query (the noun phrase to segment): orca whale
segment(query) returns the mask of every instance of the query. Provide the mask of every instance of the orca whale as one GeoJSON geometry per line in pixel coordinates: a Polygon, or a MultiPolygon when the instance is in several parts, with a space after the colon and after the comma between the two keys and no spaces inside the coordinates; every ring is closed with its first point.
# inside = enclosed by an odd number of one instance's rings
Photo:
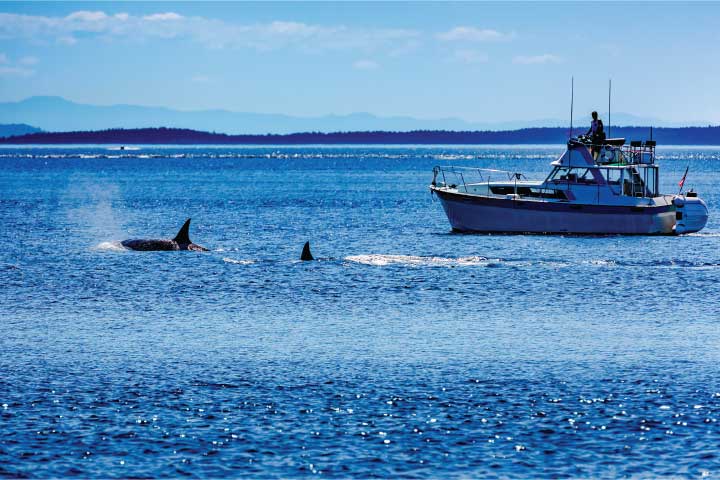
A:
{"type": "Polygon", "coordinates": [[[311,253],[309,241],[304,244],[304,245],[300,258],[301,261],[310,261],[314,260],[314,258],[311,253]]]}
{"type": "Polygon", "coordinates": [[[199,245],[192,243],[189,237],[189,228],[191,220],[188,218],[177,234],[173,239],[130,239],[120,242],[123,246],[132,250],[141,251],[176,251],[180,250],[203,251],[208,251],[208,249],[199,245]]]}

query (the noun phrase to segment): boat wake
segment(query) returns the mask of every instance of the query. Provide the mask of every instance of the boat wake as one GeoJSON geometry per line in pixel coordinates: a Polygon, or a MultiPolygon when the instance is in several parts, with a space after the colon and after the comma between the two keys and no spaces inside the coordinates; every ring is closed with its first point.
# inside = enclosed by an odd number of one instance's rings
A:
{"type": "Polygon", "coordinates": [[[473,256],[452,258],[450,257],[428,257],[422,256],[369,254],[370,255],[357,255],[345,257],[346,261],[367,265],[376,266],[399,265],[422,266],[452,267],[457,266],[485,266],[501,261],[497,259],[493,260],[480,256],[473,256]]]}
{"type": "Polygon", "coordinates": [[[605,259],[597,259],[577,261],[568,261],[562,262],[555,260],[533,259],[511,259],[489,258],[481,256],[449,257],[400,255],[367,254],[369,255],[356,255],[345,257],[344,261],[373,266],[389,266],[393,265],[402,266],[437,267],[455,267],[472,266],[495,267],[504,266],[512,268],[535,267],[551,268],[555,269],[564,268],[589,267],[596,268],[635,268],[639,267],[648,268],[715,268],[720,267],[720,262],[699,262],[680,259],[667,259],[642,262],[605,259]]]}
{"type": "Polygon", "coordinates": [[[253,260],[245,260],[247,259],[240,260],[227,257],[223,257],[223,262],[231,264],[244,265],[248,265],[253,264],[256,262],[253,260]]]}
{"type": "Polygon", "coordinates": [[[587,265],[604,267],[607,266],[615,266],[617,265],[616,261],[612,260],[598,259],[593,259],[595,260],[584,261],[583,263],[587,265]]]}

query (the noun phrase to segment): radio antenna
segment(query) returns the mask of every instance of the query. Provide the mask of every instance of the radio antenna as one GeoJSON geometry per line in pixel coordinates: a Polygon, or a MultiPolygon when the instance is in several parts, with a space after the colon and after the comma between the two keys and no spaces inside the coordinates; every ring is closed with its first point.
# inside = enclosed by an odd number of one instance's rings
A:
{"type": "Polygon", "coordinates": [[[607,135],[608,139],[610,137],[611,121],[611,99],[612,81],[613,80],[609,79],[608,103],[608,128],[607,135]]]}
{"type": "Polygon", "coordinates": [[[573,119],[574,87],[574,77],[571,77],[571,95],[570,116],[570,138],[572,138],[573,134],[573,119]]]}

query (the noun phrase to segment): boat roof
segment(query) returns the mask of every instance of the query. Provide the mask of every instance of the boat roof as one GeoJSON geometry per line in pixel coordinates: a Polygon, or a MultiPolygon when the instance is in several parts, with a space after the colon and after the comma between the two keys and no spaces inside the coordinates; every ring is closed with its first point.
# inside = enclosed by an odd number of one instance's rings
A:
{"type": "Polygon", "coordinates": [[[588,148],[583,144],[579,142],[575,142],[571,140],[568,144],[568,147],[561,157],[551,163],[551,165],[555,166],[587,168],[596,166],[597,165],[595,161],[592,157],[588,148]]]}
{"type": "MultiPolygon", "coordinates": [[[[554,167],[577,168],[608,168],[623,169],[633,167],[646,167],[651,166],[654,162],[636,162],[628,161],[599,164],[593,157],[588,146],[571,138],[567,145],[567,150],[556,160],[550,163],[554,167]]],[[[624,143],[625,139],[616,139],[615,143],[619,144],[624,143]]],[[[652,144],[654,148],[654,142],[652,144]]]]}

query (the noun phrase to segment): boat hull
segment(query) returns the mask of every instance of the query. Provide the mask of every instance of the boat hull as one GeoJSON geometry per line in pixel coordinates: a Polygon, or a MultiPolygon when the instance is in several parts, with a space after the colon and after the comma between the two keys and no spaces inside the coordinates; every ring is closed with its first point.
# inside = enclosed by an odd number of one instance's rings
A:
{"type": "Polygon", "coordinates": [[[462,232],[511,233],[561,233],[584,234],[673,235],[675,223],[675,208],[671,205],[637,207],[575,204],[567,202],[553,202],[499,198],[457,193],[434,189],[454,230],[462,232]]]}

